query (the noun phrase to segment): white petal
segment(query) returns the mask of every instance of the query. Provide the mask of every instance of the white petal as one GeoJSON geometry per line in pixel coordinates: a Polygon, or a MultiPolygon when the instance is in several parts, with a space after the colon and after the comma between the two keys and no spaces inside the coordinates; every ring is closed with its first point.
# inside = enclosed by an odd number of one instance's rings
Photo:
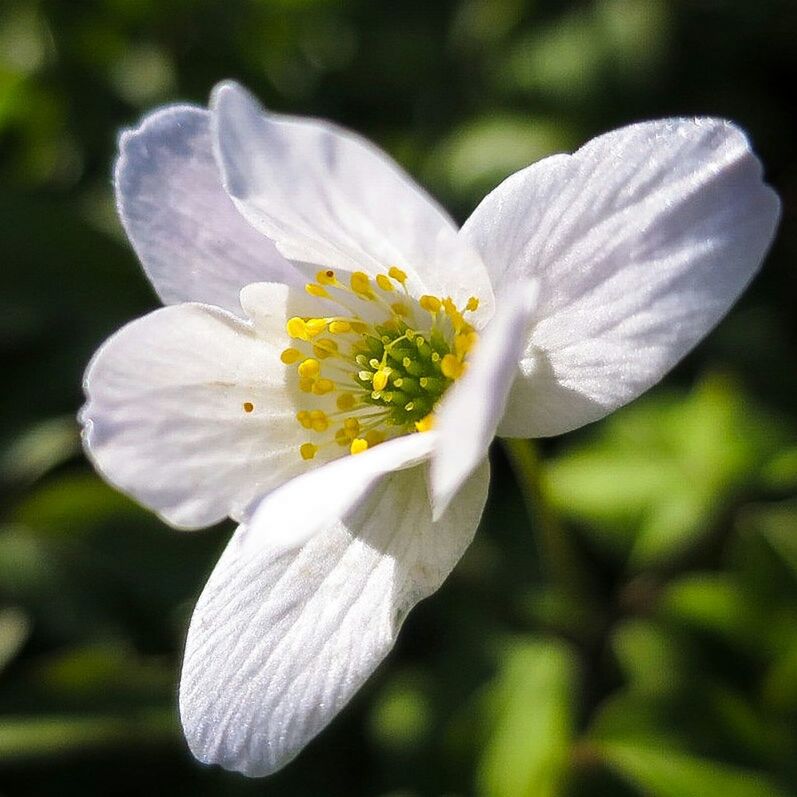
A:
{"type": "Polygon", "coordinates": [[[275,241],[284,256],[294,261],[351,271],[361,270],[375,275],[393,264],[408,272],[412,294],[450,295],[461,304],[471,295],[479,296],[483,317],[488,319],[492,306],[492,291],[487,273],[477,253],[458,235],[456,226],[440,207],[381,151],[360,137],[325,122],[276,115],[265,112],[247,92],[231,82],[217,86],[212,100],[217,149],[226,187],[249,222],[275,241]]]}
{"type": "Polygon", "coordinates": [[[572,156],[554,156],[511,176],[481,203],[461,233],[477,246],[490,269],[497,292],[524,276],[541,280],[538,319],[521,365],[523,376],[515,382],[499,433],[510,436],[543,436],[561,433],[597,419],[631,400],[655,383],[721,319],[754,275],[775,233],[780,205],[774,192],[762,182],[760,165],[743,134],[730,123],[710,119],[675,119],[634,125],[596,138],[572,156]]]}
{"type": "Polygon", "coordinates": [[[468,370],[447,393],[437,414],[439,437],[432,460],[431,477],[433,512],[435,518],[440,516],[469,474],[484,459],[504,412],[510,389],[518,372],[518,361],[526,346],[528,325],[538,299],[538,283],[525,281],[514,287],[513,291],[498,302],[497,309],[470,361],[468,370]]]}
{"type": "MultiPolygon", "coordinates": [[[[430,455],[437,441],[436,432],[420,434],[410,434],[387,442],[355,456],[348,455],[322,468],[300,475],[266,497],[258,506],[250,523],[251,527],[265,526],[274,530],[270,542],[274,550],[300,547],[312,536],[346,513],[349,507],[355,506],[379,478],[392,471],[406,468],[419,463],[430,455]]],[[[257,535],[249,535],[242,538],[243,545],[261,545],[257,535]]]]}
{"type": "MultiPolygon", "coordinates": [[[[123,327],[98,350],[87,371],[84,383],[88,401],[81,412],[86,449],[101,473],[113,484],[155,511],[174,526],[190,528],[208,525],[230,515],[239,518],[252,500],[307,469],[298,453],[302,431],[294,417],[296,409],[285,386],[286,369],[279,359],[281,337],[259,338],[253,327],[218,309],[202,305],[186,304],[160,309],[123,327]]],[[[273,285],[272,302],[284,306],[289,289],[273,285]]]]}
{"type": "Polygon", "coordinates": [[[223,554],[199,600],[189,629],[180,693],[181,718],[190,747],[197,758],[254,776],[269,774],[285,765],[339,712],[392,647],[405,616],[415,604],[438,588],[472,540],[486,499],[489,469],[486,463],[472,477],[438,523],[432,523],[423,466],[397,472],[378,480],[362,501],[314,535],[299,549],[284,547],[279,519],[290,513],[292,504],[265,514],[257,512],[257,523],[248,529],[240,528],[223,554]],[[251,537],[254,544],[242,545],[242,537],[251,537]]]}
{"type": "Polygon", "coordinates": [[[259,281],[295,282],[299,277],[293,268],[276,250],[273,243],[249,225],[238,212],[222,186],[221,175],[213,155],[207,110],[190,106],[169,106],[146,116],[137,128],[125,131],[119,141],[120,154],[115,168],[115,181],[119,214],[129,237],[157,293],[165,304],[193,301],[213,304],[239,314],[238,293],[245,285],[259,281]]]}

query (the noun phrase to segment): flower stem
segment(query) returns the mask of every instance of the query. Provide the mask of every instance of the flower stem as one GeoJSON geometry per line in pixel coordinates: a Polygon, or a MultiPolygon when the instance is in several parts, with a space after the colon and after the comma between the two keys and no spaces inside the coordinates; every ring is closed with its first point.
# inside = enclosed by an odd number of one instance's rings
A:
{"type": "Polygon", "coordinates": [[[570,596],[579,597],[589,590],[589,579],[570,536],[560,523],[547,499],[541,477],[542,473],[541,462],[535,443],[531,440],[517,439],[503,439],[503,445],[515,474],[529,514],[538,533],[541,555],[545,571],[557,586],[570,596]]]}

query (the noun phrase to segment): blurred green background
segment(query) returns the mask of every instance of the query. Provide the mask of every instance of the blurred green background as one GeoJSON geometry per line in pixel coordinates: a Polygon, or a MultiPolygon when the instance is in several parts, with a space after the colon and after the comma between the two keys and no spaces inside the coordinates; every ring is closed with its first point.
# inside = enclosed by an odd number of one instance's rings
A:
{"type": "Polygon", "coordinates": [[[795,209],[797,119],[787,93],[797,82],[797,10],[792,0],[594,0],[568,3],[551,0],[401,0],[2,0],[0,7],[0,347],[3,357],[0,407],[0,795],[384,795],[757,797],[797,795],[797,338],[792,320],[797,292],[795,209]],[[786,207],[778,241],[760,277],[722,325],[655,391],[601,423],[533,448],[494,448],[495,484],[478,538],[443,590],[412,613],[394,654],[336,721],[285,772],[254,782],[193,763],[180,736],[175,701],[181,646],[193,602],[231,530],[229,526],[191,535],[176,533],[102,483],[82,458],[75,423],[83,367],[98,344],[120,324],[157,306],[115,217],[110,180],[117,131],[157,104],[178,99],[204,103],[213,83],[237,77],[274,109],[332,118],[375,139],[464,220],[486,190],[516,168],[626,122],[675,114],[711,114],[731,118],[748,130],[786,207]],[[519,483],[527,481],[535,502],[528,513],[519,483]]]}

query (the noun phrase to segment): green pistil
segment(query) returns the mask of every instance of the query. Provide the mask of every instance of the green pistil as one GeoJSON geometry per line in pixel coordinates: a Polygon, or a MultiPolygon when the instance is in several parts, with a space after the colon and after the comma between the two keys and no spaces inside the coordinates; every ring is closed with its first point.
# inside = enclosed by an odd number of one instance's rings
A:
{"type": "Polygon", "coordinates": [[[434,331],[420,334],[400,323],[395,329],[378,325],[375,329],[379,337],[371,335],[364,336],[360,352],[355,358],[358,368],[355,381],[364,392],[363,401],[387,411],[386,423],[394,426],[411,428],[429,414],[452,382],[441,374],[440,361],[451,350],[441,333],[434,331]],[[388,385],[382,390],[373,390],[374,375],[381,370],[388,371],[388,385]]]}

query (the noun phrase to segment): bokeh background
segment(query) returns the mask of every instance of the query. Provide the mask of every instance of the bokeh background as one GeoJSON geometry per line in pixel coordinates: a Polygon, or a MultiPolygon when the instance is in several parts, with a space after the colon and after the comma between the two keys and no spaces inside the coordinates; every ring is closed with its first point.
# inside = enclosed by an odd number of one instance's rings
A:
{"type": "Polygon", "coordinates": [[[730,797],[781,797],[797,794],[797,344],[793,319],[797,291],[795,224],[797,114],[787,95],[797,81],[797,8],[791,0],[536,0],[61,0],[2,0],[0,7],[0,335],[0,795],[411,795],[730,797]],[[393,654],[338,719],[284,773],[253,782],[193,762],[180,736],[175,703],[181,646],[193,602],[230,532],[230,525],[195,534],[176,533],[102,483],[82,457],[75,420],[83,368],[97,345],[120,324],[157,306],[115,217],[110,179],[117,131],[159,103],[180,99],[204,103],[215,81],[237,77],[274,109],[332,118],[375,139],[463,220],[485,192],[515,169],[623,123],[674,114],[711,114],[731,118],[748,130],[786,207],[778,240],[758,280],[719,328],[653,392],[603,422],[534,448],[494,447],[495,484],[477,540],[443,589],[411,614],[393,654]]]}

